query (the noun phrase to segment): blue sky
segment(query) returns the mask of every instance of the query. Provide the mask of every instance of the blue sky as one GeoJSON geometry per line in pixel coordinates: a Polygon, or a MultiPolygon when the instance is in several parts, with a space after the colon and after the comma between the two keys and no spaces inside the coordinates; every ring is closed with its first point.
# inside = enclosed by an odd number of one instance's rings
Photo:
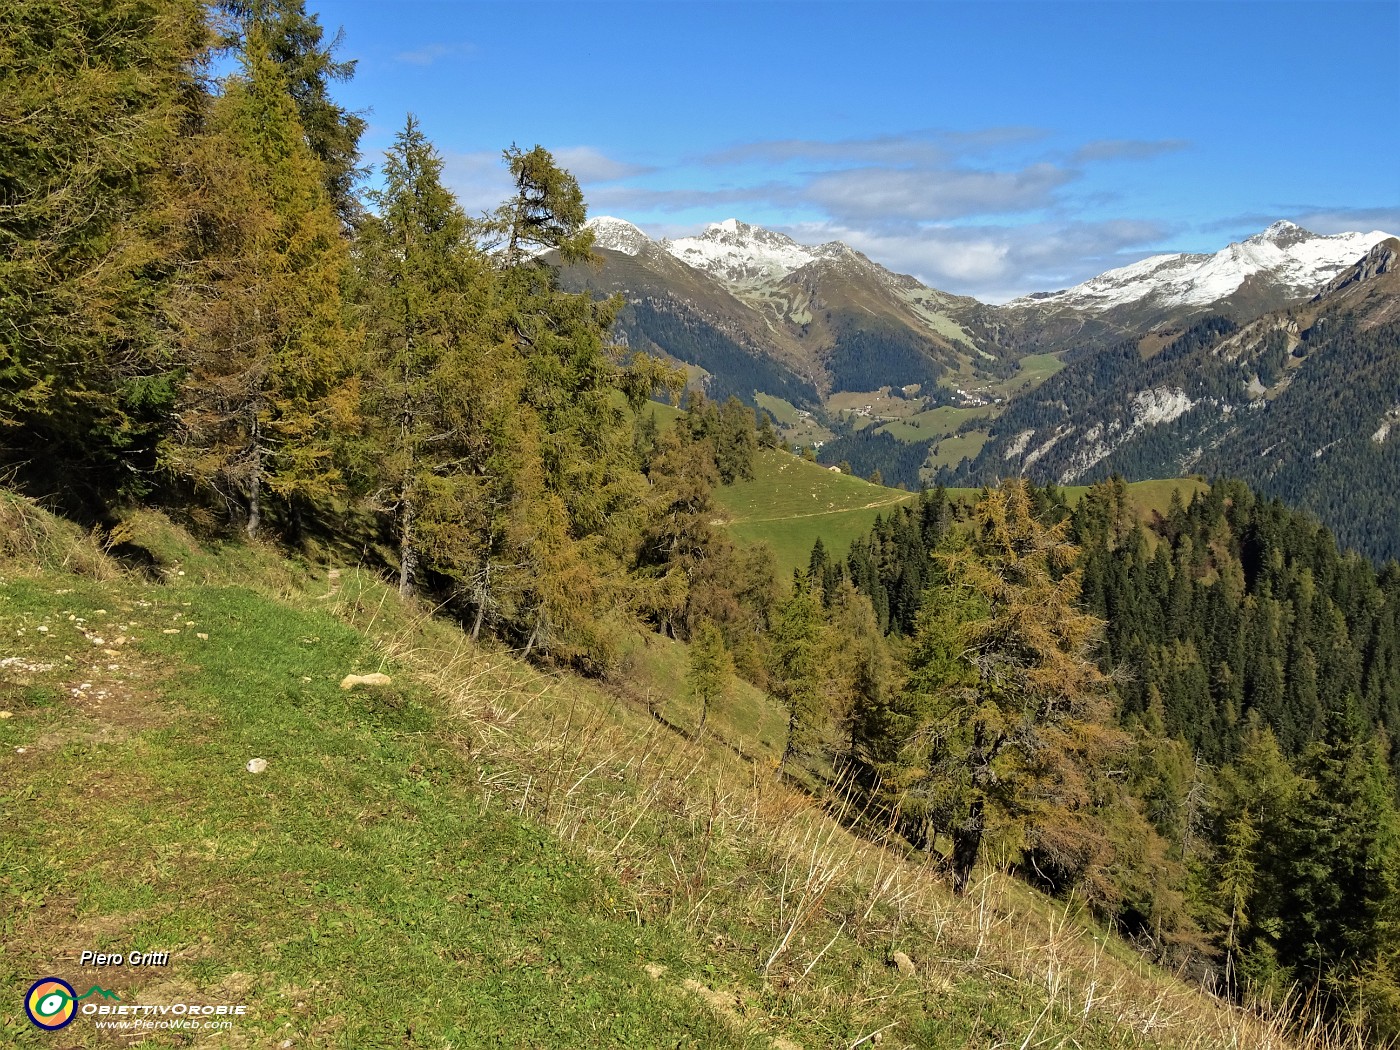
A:
{"type": "Polygon", "coordinates": [[[449,180],[469,211],[485,210],[506,194],[499,152],[512,143],[546,146],[580,178],[593,214],[621,215],[655,236],[689,234],[730,215],[789,233],[807,243],[838,238],[936,287],[992,300],[1061,287],[1157,251],[1212,251],[1284,217],[1320,232],[1400,228],[1400,3],[1142,2],[1028,3],[587,2],[466,2],[307,0],[328,30],[345,29],[341,57],[359,60],[355,80],[336,86],[341,103],[367,112],[366,156],[376,162],[410,110],[446,158],[449,180]]]}

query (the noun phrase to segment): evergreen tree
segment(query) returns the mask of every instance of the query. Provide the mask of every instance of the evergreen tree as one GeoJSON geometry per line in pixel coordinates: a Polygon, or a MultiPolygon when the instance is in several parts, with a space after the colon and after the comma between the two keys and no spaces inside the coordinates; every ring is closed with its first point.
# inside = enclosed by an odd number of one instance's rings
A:
{"type": "Polygon", "coordinates": [[[245,47],[249,32],[258,32],[266,42],[270,59],[277,65],[296,108],[299,121],[312,154],[320,162],[325,191],[346,232],[356,229],[363,211],[353,188],[363,171],[358,165],[358,143],[366,125],[364,118],[341,107],[330,96],[331,83],[351,80],[357,62],[337,60],[334,55],[342,39],[339,33],[327,44],[317,16],[306,12],[304,0],[219,0],[219,7],[231,17],[224,44],[245,47]]]}
{"type": "Polygon", "coordinates": [[[326,499],[341,488],[342,475],[334,459],[336,436],[351,427],[356,400],[353,382],[357,336],[344,324],[342,290],[350,258],[282,77],[259,31],[249,34],[242,75],[232,78],[215,108],[210,133],[196,145],[214,187],[197,220],[206,237],[179,304],[187,374],[179,394],[177,431],[164,447],[167,465],[243,509],[247,534],[257,535],[269,493],[295,515],[301,502],[326,499]]]}
{"type": "Polygon", "coordinates": [[[753,412],[731,395],[719,411],[715,436],[715,452],[717,468],[722,484],[731,484],[739,480],[752,480],[754,476],[754,458],[757,446],[757,440],[753,412]]]}
{"type": "Polygon", "coordinates": [[[509,572],[517,572],[522,558],[509,541],[511,519],[523,512],[519,457],[528,444],[530,423],[518,406],[518,377],[512,374],[513,359],[496,345],[493,328],[491,273],[471,240],[468,220],[441,181],[442,162],[411,115],[386,156],[383,188],[371,197],[377,211],[363,222],[358,247],[360,306],[367,335],[363,416],[370,425],[371,469],[378,505],[392,512],[399,556],[399,589],[410,593],[428,538],[431,567],[456,580],[473,608],[473,637],[490,611],[499,609],[509,572]]]}
{"type": "Polygon", "coordinates": [[[700,703],[700,717],[697,731],[703,733],[711,705],[727,697],[732,686],[733,661],[725,646],[722,632],[713,622],[705,621],[695,633],[691,644],[689,666],[686,683],[692,697],[700,703]]]}
{"type": "Polygon", "coordinates": [[[526,653],[540,646],[562,658],[596,670],[610,662],[609,623],[630,598],[624,573],[646,519],[645,482],[636,467],[632,426],[612,395],[621,391],[635,413],[653,390],[676,383],[676,374],[653,359],[635,354],[624,362],[606,340],[620,303],[561,290],[554,261],[577,262],[589,259],[593,232],[583,227],[586,212],[577,182],[541,146],[525,152],[513,147],[504,153],[517,191],[481,230],[500,274],[504,332],[521,365],[520,399],[538,421],[540,480],[549,511],[534,547],[526,653]]]}
{"type": "Polygon", "coordinates": [[[98,514],[118,495],[139,495],[151,489],[156,440],[169,421],[174,380],[163,314],[179,255],[170,231],[177,228],[184,200],[194,190],[183,178],[185,138],[197,131],[207,100],[196,79],[206,33],[202,7],[190,0],[12,0],[0,20],[0,243],[0,470],[17,470],[19,482],[83,514],[98,514]]]}
{"type": "Polygon", "coordinates": [[[1304,753],[1300,767],[1306,784],[1282,850],[1282,922],[1276,942],[1279,959],[1286,960],[1299,982],[1319,981],[1323,991],[1341,1001],[1355,1000],[1358,971],[1369,968],[1374,983],[1387,985],[1391,997],[1400,985],[1400,972],[1393,968],[1396,950],[1389,922],[1395,911],[1397,887],[1396,865],[1400,855],[1394,785],[1376,743],[1362,738],[1360,722],[1350,704],[1328,714],[1322,738],[1304,753]]]}
{"type": "Polygon", "coordinates": [[[805,578],[800,578],[789,598],[779,606],[770,636],[771,690],[787,711],[788,721],[785,743],[779,765],[780,770],[790,762],[802,762],[820,755],[827,713],[824,703],[824,680],[821,656],[821,644],[825,630],[820,604],[805,578]]]}
{"type": "Polygon", "coordinates": [[[915,639],[924,662],[915,664],[910,682],[917,721],[909,746],[911,766],[928,771],[921,778],[937,799],[930,816],[951,835],[954,889],[964,891],[988,830],[1013,831],[1024,848],[1068,874],[1100,862],[1103,845],[1088,814],[1093,804],[1098,763],[1127,744],[1122,734],[1111,726],[1108,683],[1090,655],[1102,622],[1078,609],[1079,576],[1074,567],[1079,550],[1065,539],[1065,523],[1047,528],[1035,519],[1027,486],[1017,479],[986,493],[978,507],[971,549],[943,557],[954,614],[935,616],[915,639]]]}

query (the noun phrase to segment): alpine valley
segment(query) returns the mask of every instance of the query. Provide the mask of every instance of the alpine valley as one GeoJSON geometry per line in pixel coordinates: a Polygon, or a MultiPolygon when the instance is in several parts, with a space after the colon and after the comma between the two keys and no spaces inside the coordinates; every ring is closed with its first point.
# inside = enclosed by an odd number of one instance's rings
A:
{"type": "Polygon", "coordinates": [[[1380,231],[1322,236],[1283,221],[1213,254],[1161,254],[1103,274],[1075,287],[992,304],[943,292],[889,270],[839,241],[809,247],[776,232],[727,218],[691,238],[654,240],[622,218],[591,219],[596,260],[564,268],[566,287],[624,299],[613,335],[618,341],[686,366],[692,388],[717,401],[733,396],[767,411],[787,441],[864,476],[879,471],[886,484],[986,484],[1011,473],[1068,486],[1120,475],[1129,481],[1194,474],[1239,476],[1261,491],[1316,513],[1348,545],[1377,560],[1400,556],[1400,525],[1379,495],[1400,488],[1400,374],[1400,241],[1380,231]]]}

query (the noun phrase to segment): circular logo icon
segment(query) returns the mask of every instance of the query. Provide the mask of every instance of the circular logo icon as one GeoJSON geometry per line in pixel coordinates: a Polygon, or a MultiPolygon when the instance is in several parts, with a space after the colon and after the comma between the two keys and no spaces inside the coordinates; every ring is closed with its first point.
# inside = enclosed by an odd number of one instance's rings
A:
{"type": "Polygon", "coordinates": [[[35,982],[30,988],[25,998],[25,1009],[30,1020],[38,1027],[48,1030],[57,1030],[69,1024],[76,1014],[76,992],[68,982],[58,978],[48,977],[35,982]]]}

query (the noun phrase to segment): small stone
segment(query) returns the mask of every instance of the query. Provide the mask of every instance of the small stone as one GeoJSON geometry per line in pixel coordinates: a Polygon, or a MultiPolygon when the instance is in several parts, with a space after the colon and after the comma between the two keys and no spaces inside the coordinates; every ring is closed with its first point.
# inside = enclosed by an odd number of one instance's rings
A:
{"type": "Polygon", "coordinates": [[[95,610],[94,615],[100,616],[107,614],[107,610],[103,609],[95,610]]]}
{"type": "Polygon", "coordinates": [[[263,772],[267,769],[268,764],[266,760],[261,758],[254,758],[249,761],[245,767],[248,772],[255,774],[259,774],[263,772]]]}
{"type": "Polygon", "coordinates": [[[48,633],[48,627],[43,625],[39,625],[36,629],[39,633],[48,633]]]}
{"type": "Polygon", "coordinates": [[[176,628],[168,628],[163,630],[162,634],[172,635],[180,633],[180,630],[176,628]]]}
{"type": "Polygon", "coordinates": [[[901,975],[911,976],[916,973],[916,968],[910,957],[905,953],[901,951],[895,951],[892,955],[891,959],[892,963],[901,975]]]}
{"type": "Polygon", "coordinates": [[[359,675],[351,674],[346,676],[340,683],[340,689],[348,690],[360,685],[371,686],[383,686],[391,684],[392,680],[390,676],[379,672],[375,672],[367,675],[359,675]]]}
{"type": "Polygon", "coordinates": [[[209,638],[209,634],[200,632],[202,633],[197,633],[196,637],[201,640],[207,641],[209,638]]]}
{"type": "Polygon", "coordinates": [[[12,716],[12,712],[7,710],[0,710],[0,720],[10,719],[12,716]]]}

